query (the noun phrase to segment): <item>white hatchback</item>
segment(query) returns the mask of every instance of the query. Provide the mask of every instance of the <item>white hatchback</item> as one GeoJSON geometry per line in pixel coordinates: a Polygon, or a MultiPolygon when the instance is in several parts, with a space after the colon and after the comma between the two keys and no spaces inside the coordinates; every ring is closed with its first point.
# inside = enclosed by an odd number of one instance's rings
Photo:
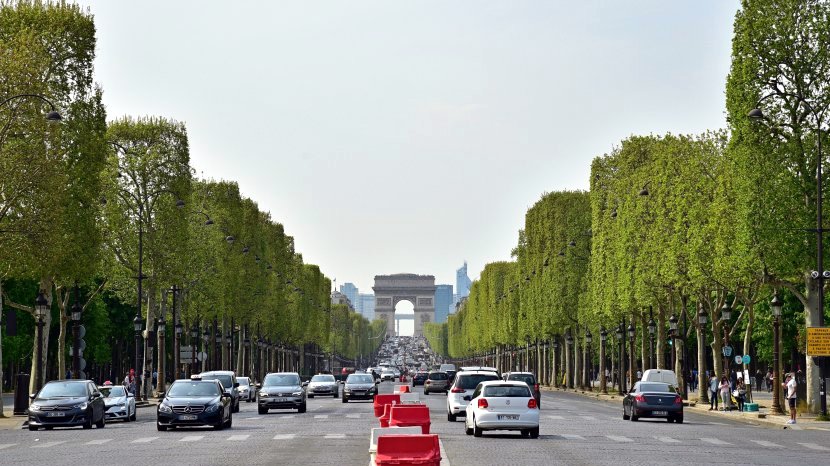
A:
{"type": "Polygon", "coordinates": [[[462,371],[457,373],[449,389],[447,399],[447,415],[448,421],[452,422],[456,421],[457,416],[465,416],[468,401],[463,399],[472,394],[480,382],[498,380],[497,373],[486,371],[467,371],[462,369],[462,371]]]}
{"type": "Polygon", "coordinates": [[[536,400],[527,385],[521,382],[487,381],[479,384],[471,395],[463,398],[469,402],[466,408],[465,427],[465,434],[481,437],[484,430],[519,430],[523,437],[539,438],[539,411],[536,400]]]}

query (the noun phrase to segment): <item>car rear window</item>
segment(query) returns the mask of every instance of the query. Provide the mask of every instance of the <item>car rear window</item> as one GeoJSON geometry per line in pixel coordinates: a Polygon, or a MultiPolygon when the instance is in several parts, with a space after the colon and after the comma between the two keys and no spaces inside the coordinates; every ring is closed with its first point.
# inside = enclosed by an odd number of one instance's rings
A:
{"type": "Polygon", "coordinates": [[[202,377],[202,380],[218,380],[226,390],[234,387],[233,386],[232,377],[228,375],[207,375],[202,377]]]}
{"type": "Polygon", "coordinates": [[[462,375],[457,377],[456,387],[461,388],[467,390],[472,390],[476,388],[478,384],[484,381],[499,380],[495,374],[476,374],[474,375],[462,375]]]}
{"type": "Polygon", "coordinates": [[[488,386],[484,388],[484,397],[530,397],[529,389],[526,386],[512,385],[507,386],[503,385],[497,386],[488,386]]]}
{"type": "Polygon", "coordinates": [[[641,383],[639,386],[640,392],[671,392],[670,385],[663,383],[641,383]]]}
{"type": "Polygon", "coordinates": [[[535,384],[535,376],[528,374],[512,374],[508,376],[508,380],[512,380],[521,381],[531,386],[535,384]]]}
{"type": "Polygon", "coordinates": [[[429,379],[432,380],[447,380],[449,375],[443,372],[435,372],[437,373],[432,373],[429,375],[429,379]]]}

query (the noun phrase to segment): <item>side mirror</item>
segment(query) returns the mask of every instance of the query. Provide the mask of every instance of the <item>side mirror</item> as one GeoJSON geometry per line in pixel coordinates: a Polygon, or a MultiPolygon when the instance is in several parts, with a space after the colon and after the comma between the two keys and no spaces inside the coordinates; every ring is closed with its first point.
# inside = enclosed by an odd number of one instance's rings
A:
{"type": "Polygon", "coordinates": [[[91,394],[91,399],[96,399],[102,397],[102,394],[99,392],[95,392],[91,394]]]}
{"type": "Polygon", "coordinates": [[[127,392],[127,397],[130,398],[134,398],[135,396],[133,393],[129,392],[127,392]]]}
{"type": "Polygon", "coordinates": [[[261,384],[259,383],[255,383],[254,385],[257,389],[261,388],[261,384]]]}
{"type": "Polygon", "coordinates": [[[380,380],[378,379],[374,381],[375,385],[379,385],[380,384],[380,380]]]}
{"type": "Polygon", "coordinates": [[[239,382],[237,382],[233,384],[234,388],[238,388],[240,386],[239,382]]]}
{"type": "Polygon", "coordinates": [[[309,382],[305,381],[307,382],[302,382],[302,386],[304,387],[308,386],[309,382]]]}
{"type": "Polygon", "coordinates": [[[36,393],[31,393],[29,396],[30,399],[33,400],[36,398],[36,393]]]}
{"type": "Polygon", "coordinates": [[[463,400],[466,401],[471,401],[472,397],[469,395],[467,395],[463,397],[463,400]]]}

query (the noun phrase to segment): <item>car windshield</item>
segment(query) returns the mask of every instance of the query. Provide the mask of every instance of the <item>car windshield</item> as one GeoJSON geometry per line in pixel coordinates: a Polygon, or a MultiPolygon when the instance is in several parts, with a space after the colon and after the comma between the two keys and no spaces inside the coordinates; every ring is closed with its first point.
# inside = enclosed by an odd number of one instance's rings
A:
{"type": "Polygon", "coordinates": [[[369,375],[351,375],[347,378],[346,383],[351,383],[358,384],[364,383],[368,384],[374,382],[373,377],[369,375]]]}
{"type": "Polygon", "coordinates": [[[498,385],[496,386],[488,386],[484,388],[484,397],[530,397],[529,389],[525,386],[513,385],[498,385]]]}
{"type": "Polygon", "coordinates": [[[226,390],[233,387],[232,377],[228,375],[208,375],[202,377],[202,380],[219,380],[222,385],[226,390]]]}
{"type": "Polygon", "coordinates": [[[483,374],[476,374],[474,375],[462,375],[457,378],[456,387],[461,388],[465,390],[471,390],[475,389],[478,384],[484,381],[498,380],[497,375],[483,374]]]}
{"type": "Polygon", "coordinates": [[[672,392],[669,384],[661,383],[641,383],[639,386],[639,392],[672,392]]]}
{"type": "Polygon", "coordinates": [[[222,395],[215,383],[205,382],[177,382],[179,381],[173,383],[166,396],[173,397],[196,397],[217,396],[222,395]]]}
{"type": "Polygon", "coordinates": [[[99,387],[99,391],[104,395],[104,397],[110,398],[121,397],[126,396],[126,392],[123,386],[107,386],[103,387],[99,387]]]}
{"type": "Polygon", "coordinates": [[[80,382],[51,382],[42,388],[41,392],[38,394],[38,398],[63,397],[86,397],[87,395],[86,383],[80,382]]]}
{"type": "Polygon", "coordinates": [[[330,375],[316,375],[312,377],[311,382],[335,382],[335,380],[334,376],[330,375]]]}
{"type": "Polygon", "coordinates": [[[241,378],[237,378],[237,382],[241,385],[239,386],[248,386],[249,384],[248,378],[247,377],[243,377],[241,378]]]}
{"type": "Polygon", "coordinates": [[[535,376],[528,374],[512,374],[508,376],[508,380],[513,381],[520,381],[524,382],[530,386],[535,385],[535,376]]]}
{"type": "Polygon", "coordinates": [[[448,378],[448,374],[443,372],[436,372],[438,373],[433,373],[429,375],[429,379],[432,380],[447,380],[448,378]]]}
{"type": "Polygon", "coordinates": [[[300,385],[300,381],[299,376],[292,374],[274,374],[266,376],[263,382],[263,386],[295,386],[300,385]]]}

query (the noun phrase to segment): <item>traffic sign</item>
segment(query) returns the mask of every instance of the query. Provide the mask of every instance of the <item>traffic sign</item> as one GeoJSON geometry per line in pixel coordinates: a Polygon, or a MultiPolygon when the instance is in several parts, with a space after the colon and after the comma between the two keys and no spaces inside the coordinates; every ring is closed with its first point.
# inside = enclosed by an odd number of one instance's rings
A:
{"type": "Polygon", "coordinates": [[[731,357],[733,350],[734,349],[730,346],[724,346],[722,349],[722,353],[724,357],[731,357]]]}
{"type": "Polygon", "coordinates": [[[743,360],[743,359],[741,355],[736,355],[734,358],[735,365],[736,364],[741,364],[743,360]]]}
{"type": "Polygon", "coordinates": [[[830,327],[807,327],[807,337],[806,354],[809,356],[830,356],[830,327]]]}
{"type": "Polygon", "coordinates": [[[751,359],[750,355],[744,355],[742,360],[743,364],[750,364],[751,360],[751,359]]]}

